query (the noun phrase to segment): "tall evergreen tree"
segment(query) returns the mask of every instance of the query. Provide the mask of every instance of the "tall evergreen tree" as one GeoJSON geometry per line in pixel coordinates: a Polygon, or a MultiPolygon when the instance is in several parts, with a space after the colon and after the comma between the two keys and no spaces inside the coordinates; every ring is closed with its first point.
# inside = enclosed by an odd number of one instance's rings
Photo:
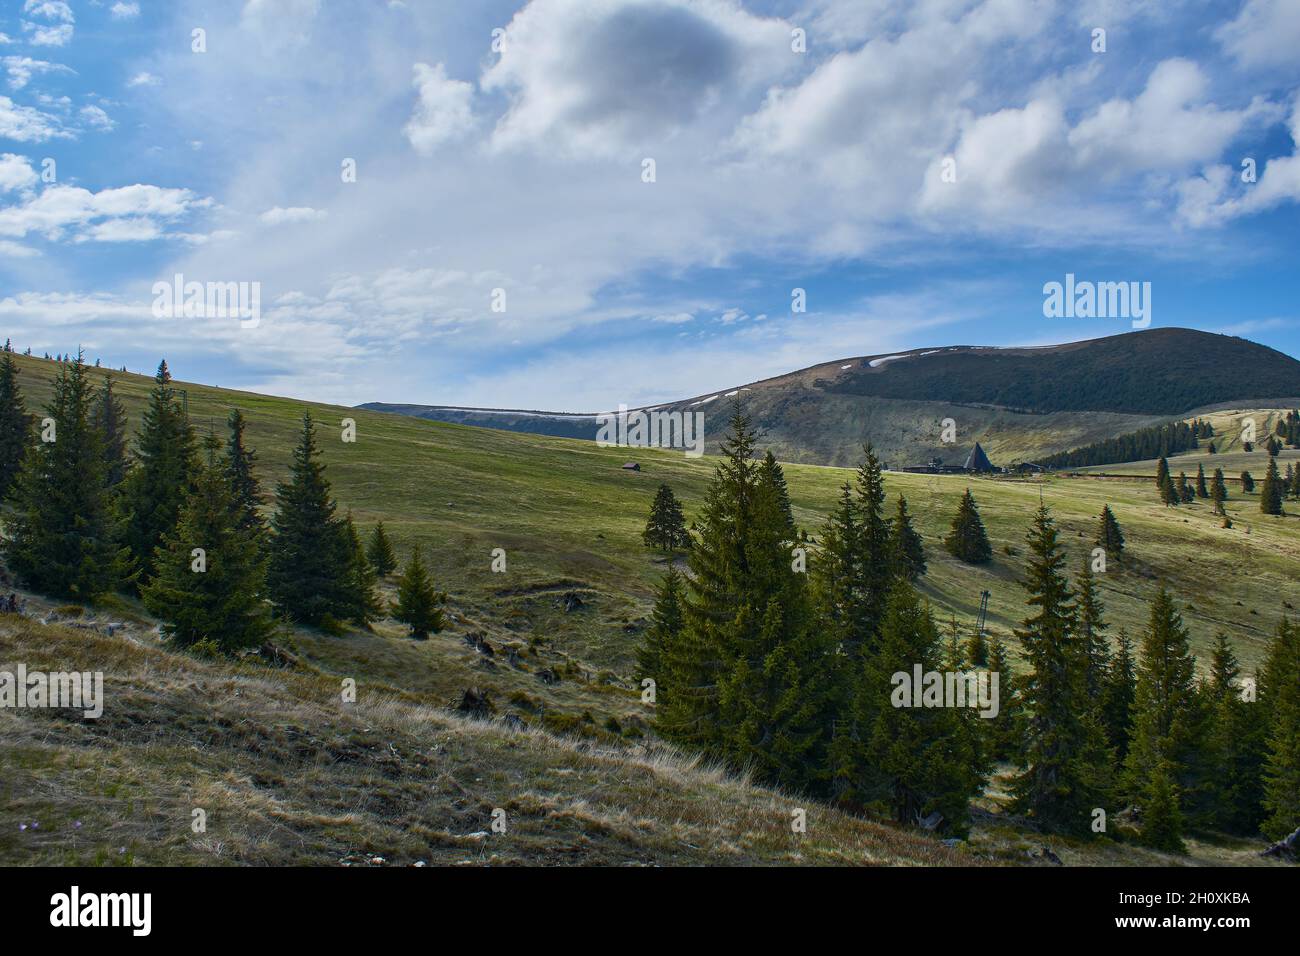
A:
{"type": "Polygon", "coordinates": [[[179,513],[176,527],[165,535],[154,557],[155,576],[141,591],[146,608],[163,620],[163,633],[182,647],[210,641],[227,653],[259,645],[274,633],[274,624],[266,595],[265,560],[255,530],[240,526],[232,489],[222,463],[216,458],[220,444],[214,437],[206,440],[206,458],[179,513]]]}
{"type": "Polygon", "coordinates": [[[992,559],[992,550],[986,535],[985,530],[973,497],[968,488],[962,497],[957,514],[953,521],[951,533],[944,540],[945,547],[953,556],[967,563],[985,563],[992,559]]]}
{"type": "Polygon", "coordinates": [[[392,614],[395,619],[408,625],[411,637],[420,640],[427,639],[430,633],[439,633],[445,626],[444,605],[446,601],[446,594],[437,591],[422,561],[420,549],[417,544],[412,550],[410,557],[398,580],[398,599],[392,610],[392,614]]]}
{"type": "Polygon", "coordinates": [[[256,475],[256,453],[245,441],[246,422],[240,410],[232,409],[228,417],[228,428],[229,432],[223,464],[225,474],[232,493],[232,506],[235,510],[236,522],[241,528],[248,532],[263,546],[267,526],[260,509],[263,503],[260,483],[256,475]]]}
{"type": "Polygon", "coordinates": [[[650,514],[642,537],[647,547],[655,547],[667,552],[689,547],[690,536],[687,530],[681,505],[674,495],[669,485],[661,482],[652,503],[650,514]]]}
{"type": "Polygon", "coordinates": [[[345,516],[342,528],[346,553],[348,557],[347,574],[344,591],[347,603],[346,620],[363,627],[383,616],[383,608],[377,592],[377,574],[368,559],[350,512],[345,516]]]}
{"type": "Polygon", "coordinates": [[[1144,807],[1167,796],[1155,790],[1162,774],[1170,775],[1171,791],[1178,794],[1181,801],[1191,801],[1199,776],[1196,751],[1201,720],[1193,679],[1195,662],[1190,652],[1188,633],[1168,591],[1162,586],[1151,604],[1150,619],[1142,641],[1133,711],[1133,734],[1125,765],[1125,785],[1129,795],[1144,807]]]}
{"type": "Polygon", "coordinates": [[[1266,752],[1263,771],[1263,805],[1266,816],[1263,825],[1263,833],[1271,839],[1280,839],[1300,824],[1300,628],[1284,618],[1277,630],[1269,651],[1260,692],[1267,709],[1266,752]]]}
{"type": "Polygon", "coordinates": [[[1214,829],[1246,835],[1257,831],[1261,818],[1263,738],[1254,719],[1259,704],[1243,701],[1238,684],[1240,666],[1226,635],[1221,632],[1216,635],[1208,678],[1201,686],[1202,708],[1208,724],[1204,739],[1202,760],[1206,769],[1201,823],[1214,829]]]}
{"type": "Polygon", "coordinates": [[[650,623],[643,642],[638,649],[639,681],[649,677],[656,683],[656,699],[664,684],[666,656],[673,652],[683,627],[682,605],[684,588],[682,576],[675,566],[670,564],[657,593],[650,623]]]}
{"type": "Polygon", "coordinates": [[[1156,485],[1161,501],[1167,506],[1180,504],[1182,498],[1172,479],[1167,459],[1161,456],[1157,466],[1156,485]]]}
{"type": "Polygon", "coordinates": [[[17,365],[13,360],[11,347],[7,343],[0,361],[0,502],[7,496],[17,477],[31,440],[31,418],[26,410],[17,380],[18,374],[17,365]]]}
{"type": "Polygon", "coordinates": [[[989,643],[987,670],[999,675],[999,692],[1000,702],[998,716],[985,721],[985,751],[991,760],[1018,762],[1021,756],[1022,742],[1027,726],[1027,716],[1023,705],[1024,695],[1024,677],[1016,673],[1012,666],[1006,646],[999,637],[995,636],[989,643]]]}
{"type": "Polygon", "coordinates": [[[1214,474],[1211,489],[1211,497],[1213,501],[1215,513],[1222,515],[1226,514],[1225,502],[1228,496],[1225,482],[1223,472],[1221,468],[1216,468],[1214,474]]]}
{"type": "Polygon", "coordinates": [[[914,582],[927,571],[922,538],[913,526],[905,497],[900,494],[896,511],[890,529],[891,550],[899,572],[910,582],[914,582]]]}
{"type": "Polygon", "coordinates": [[[1198,463],[1198,469],[1196,481],[1196,493],[1198,497],[1204,499],[1209,497],[1209,493],[1203,464],[1198,463]]]}
{"type": "Polygon", "coordinates": [[[787,483],[781,466],[770,450],[765,454],[760,467],[760,480],[769,483],[776,497],[783,520],[791,539],[796,531],[787,483]]]}
{"type": "Polygon", "coordinates": [[[1078,633],[1086,659],[1086,684],[1089,701],[1099,705],[1107,682],[1110,663],[1109,646],[1105,635],[1108,625],[1104,619],[1104,605],[1092,570],[1091,557],[1085,554],[1077,581],[1078,633]]]}
{"type": "Polygon", "coordinates": [[[912,682],[914,667],[919,664],[923,673],[943,668],[938,634],[928,608],[922,606],[912,586],[900,581],[889,598],[881,628],[879,652],[865,660],[863,682],[871,695],[892,705],[875,707],[865,755],[878,776],[877,785],[896,822],[912,825],[936,810],[942,815],[945,827],[960,836],[968,831],[970,799],[983,787],[979,754],[973,737],[964,725],[968,718],[979,719],[972,711],[948,706],[920,706],[922,687],[908,686],[905,701],[899,675],[912,682]]]}
{"type": "Polygon", "coordinates": [[[1016,633],[1032,669],[1024,681],[1025,703],[1029,714],[1022,759],[1023,770],[1014,780],[1015,807],[1048,829],[1089,836],[1092,810],[1105,804],[1109,788],[1109,752],[1087,691],[1087,652],[1077,629],[1078,612],[1063,569],[1065,559],[1059,544],[1056,526],[1046,507],[1040,507],[1028,536],[1029,552],[1025,584],[1030,596],[1027,603],[1036,610],[1016,633]]]}
{"type": "Polygon", "coordinates": [[[275,513],[272,519],[272,537],[269,547],[268,585],[273,600],[283,615],[302,624],[337,629],[341,622],[354,618],[357,606],[356,594],[350,592],[356,571],[345,521],[339,517],[319,455],[314,425],[309,412],[304,414],[301,436],[294,452],[290,480],[277,484],[275,513]]]}
{"type": "Polygon", "coordinates": [[[1172,853],[1186,853],[1182,836],[1184,824],[1181,808],[1181,794],[1176,782],[1174,769],[1169,760],[1160,758],[1151,770],[1148,784],[1145,789],[1142,834],[1143,842],[1156,849],[1172,853]]]}
{"type": "Polygon", "coordinates": [[[136,443],[136,462],[123,486],[125,511],[127,515],[125,538],[139,572],[138,586],[145,585],[154,573],[155,550],[165,535],[175,527],[181,506],[191,490],[197,462],[195,433],[176,396],[167,365],[164,360],[159,366],[136,443]]]}
{"type": "Polygon", "coordinates": [[[104,446],[106,480],[110,488],[117,488],[126,477],[129,464],[128,450],[129,440],[125,412],[119,400],[114,396],[112,377],[105,374],[103,384],[96,394],[92,408],[92,426],[100,433],[104,446]]]}
{"type": "Polygon", "coordinates": [[[51,596],[89,602],[118,585],[125,559],[113,542],[115,535],[102,438],[91,423],[92,395],[87,369],[79,354],[75,362],[63,363],[54,382],[54,393],[44,412],[51,423],[42,425],[42,440],[26,453],[13,491],[15,512],[5,550],[10,568],[32,589],[51,596]]]}
{"type": "Polygon", "coordinates": [[[384,528],[382,521],[378,521],[372,531],[367,548],[367,557],[379,578],[383,578],[393,573],[397,568],[397,561],[394,551],[384,528]]]}
{"type": "Polygon", "coordinates": [[[1242,471],[1240,478],[1242,486],[1242,490],[1244,494],[1254,493],[1255,485],[1252,475],[1247,471],[1242,471]]]}
{"type": "Polygon", "coordinates": [[[1281,515],[1283,511],[1283,490],[1276,463],[1276,458],[1270,457],[1267,472],[1261,487],[1260,498],[1260,507],[1262,513],[1270,515],[1281,515]]]}
{"type": "Polygon", "coordinates": [[[1188,480],[1185,472],[1180,472],[1176,487],[1176,491],[1181,502],[1185,504],[1193,503],[1196,497],[1194,488],[1188,480]]]}
{"type": "Polygon", "coordinates": [[[1099,517],[1099,523],[1096,544],[1104,549],[1109,560],[1117,561],[1121,558],[1125,544],[1125,539],[1119,524],[1108,504],[1105,504],[1099,517]]]}
{"type": "Polygon", "coordinates": [[[1102,713],[1108,741],[1118,760],[1122,762],[1127,755],[1132,732],[1132,712],[1136,689],[1136,674],[1131,642],[1126,632],[1121,629],[1117,642],[1117,648],[1113,656],[1102,698],[1102,713]]]}

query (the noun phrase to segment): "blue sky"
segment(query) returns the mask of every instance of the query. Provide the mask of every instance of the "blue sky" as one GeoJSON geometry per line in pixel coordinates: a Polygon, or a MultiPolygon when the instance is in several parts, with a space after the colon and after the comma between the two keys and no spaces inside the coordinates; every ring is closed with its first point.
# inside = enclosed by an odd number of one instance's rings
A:
{"type": "Polygon", "coordinates": [[[0,332],[39,354],[85,349],[109,364],[147,371],[164,355],[180,378],[348,404],[377,400],[589,411],[695,395],[835,358],[944,344],[1047,344],[1126,331],[1128,320],[1045,318],[1042,286],[1072,273],[1084,280],[1151,282],[1153,324],[1238,334],[1300,356],[1300,156],[1300,4],[1293,0],[1114,2],[1110,0],[790,0],[556,0],[452,2],[3,0],[0,4],[0,332]],[[250,329],[231,316],[155,317],[152,285],[179,272],[189,281],[260,283],[261,320],[250,329]],[[791,312],[793,289],[806,290],[807,312],[791,312]]]}

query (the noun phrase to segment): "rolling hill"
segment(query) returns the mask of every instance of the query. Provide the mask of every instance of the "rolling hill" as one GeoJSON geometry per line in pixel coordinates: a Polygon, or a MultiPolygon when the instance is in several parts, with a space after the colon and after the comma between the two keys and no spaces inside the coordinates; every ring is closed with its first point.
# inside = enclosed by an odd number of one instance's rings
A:
{"type": "MultiPolygon", "coordinates": [[[[851,466],[868,438],[893,467],[925,462],[934,456],[958,464],[977,440],[997,465],[1025,461],[1228,403],[1296,405],[1300,394],[1300,361],[1245,339],[1170,327],[1132,332],[1100,339],[1038,348],[944,347],[842,359],[764,380],[653,407],[666,412],[705,411],[706,447],[713,451],[725,424],[729,396],[743,394],[746,407],[765,434],[765,444],[785,461],[851,466]],[[956,440],[948,445],[941,440],[945,418],[956,423],[956,440]]],[[[564,437],[593,439],[597,429],[594,415],[372,403],[361,407],[463,424],[564,437]]]]}
{"type": "MultiPolygon", "coordinates": [[[[834,814],[812,845],[792,846],[784,832],[785,797],[663,752],[646,737],[649,710],[639,697],[634,654],[664,565],[639,539],[657,484],[671,483],[691,519],[699,507],[715,463],[659,449],[637,452],[641,472],[623,471],[627,451],[574,440],[470,427],[177,382],[199,431],[221,432],[229,408],[243,410],[265,490],[285,477],[304,408],[318,420],[324,461],[341,507],[351,510],[363,533],[382,518],[402,558],[419,543],[440,587],[450,592],[450,628],[425,642],[413,642],[392,619],[338,637],[296,628],[277,640],[294,666],[202,661],[166,648],[138,603],[114,597],[95,609],[68,608],[28,595],[28,620],[0,620],[0,669],[22,659],[106,670],[122,708],[113,724],[90,725],[32,712],[0,714],[4,817],[60,822],[59,837],[21,838],[7,825],[0,852],[6,862],[111,860],[122,846],[145,862],[329,862],[373,853],[397,861],[520,860],[936,863],[1024,858],[1044,840],[1001,816],[999,792],[990,791],[967,856],[951,856],[927,839],[834,814]],[[221,808],[230,828],[199,840],[173,818],[197,793],[221,808]],[[521,843],[498,847],[482,842],[483,815],[498,805],[525,816],[521,843]],[[492,717],[520,722],[523,734],[497,722],[470,721],[447,710],[472,687],[489,697],[492,717]],[[369,694],[357,712],[340,713],[336,688],[348,676],[369,694]],[[490,571],[495,547],[509,555],[505,574],[490,571]],[[68,820],[95,821],[95,832],[67,833],[68,820]],[[344,418],[356,419],[356,443],[340,440],[344,418]],[[108,621],[125,625],[111,638],[95,631],[108,621]]],[[[1006,639],[1027,612],[1020,581],[1027,518],[1041,498],[1054,510],[1073,570],[1088,551],[1101,505],[1109,503],[1125,529],[1129,559],[1099,581],[1112,634],[1141,632],[1151,596],[1162,581],[1176,593],[1203,667],[1215,632],[1227,632],[1247,670],[1256,666],[1300,576],[1300,516],[1262,517],[1255,497],[1234,494],[1227,504],[1235,526],[1224,529],[1207,504],[1165,510],[1145,477],[1024,480],[889,473],[888,494],[906,493],[930,561],[922,588],[940,620],[968,626],[988,589],[990,630],[1006,639]],[[938,545],[967,486],[976,495],[996,556],[977,569],[952,560],[938,545]]],[[[797,522],[815,534],[850,471],[790,463],[786,469],[797,522]]],[[[1051,842],[1068,863],[1168,862],[1165,858],[1111,842],[1087,849],[1051,842]]],[[[53,363],[19,356],[20,385],[33,412],[49,398],[53,363]]],[[[149,376],[112,373],[133,428],[152,382],[149,376]]],[[[1242,842],[1194,847],[1190,862],[1254,862],[1256,846],[1242,842]]]]}

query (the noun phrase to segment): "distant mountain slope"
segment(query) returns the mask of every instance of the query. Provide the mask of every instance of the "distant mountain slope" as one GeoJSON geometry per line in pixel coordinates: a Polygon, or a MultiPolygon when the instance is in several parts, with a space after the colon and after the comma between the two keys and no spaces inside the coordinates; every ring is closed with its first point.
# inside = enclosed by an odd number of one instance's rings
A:
{"type": "MultiPolygon", "coordinates": [[[[1250,401],[1263,405],[1300,396],[1300,361],[1248,340],[1185,329],[1154,329],[1069,344],[1036,348],[954,346],[842,359],[731,389],[657,406],[665,411],[704,412],[707,447],[712,452],[726,424],[728,396],[738,393],[765,435],[765,445],[786,461],[847,465],[857,461],[862,443],[868,440],[895,467],[936,457],[960,464],[978,440],[996,466],[1025,461],[1164,422],[1208,406],[1250,401]],[[944,419],[953,419],[958,434],[954,443],[942,442],[944,419]]],[[[564,437],[594,439],[598,427],[593,415],[371,403],[361,407],[455,423],[564,437]]]]}

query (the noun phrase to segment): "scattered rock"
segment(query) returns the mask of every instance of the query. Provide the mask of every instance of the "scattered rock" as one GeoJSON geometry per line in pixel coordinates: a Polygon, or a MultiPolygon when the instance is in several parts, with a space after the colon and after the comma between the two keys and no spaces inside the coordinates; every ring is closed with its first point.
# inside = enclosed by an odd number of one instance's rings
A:
{"type": "Polygon", "coordinates": [[[1262,851],[1261,856],[1275,857],[1289,861],[1296,862],[1300,857],[1300,826],[1286,837],[1262,851]]]}

